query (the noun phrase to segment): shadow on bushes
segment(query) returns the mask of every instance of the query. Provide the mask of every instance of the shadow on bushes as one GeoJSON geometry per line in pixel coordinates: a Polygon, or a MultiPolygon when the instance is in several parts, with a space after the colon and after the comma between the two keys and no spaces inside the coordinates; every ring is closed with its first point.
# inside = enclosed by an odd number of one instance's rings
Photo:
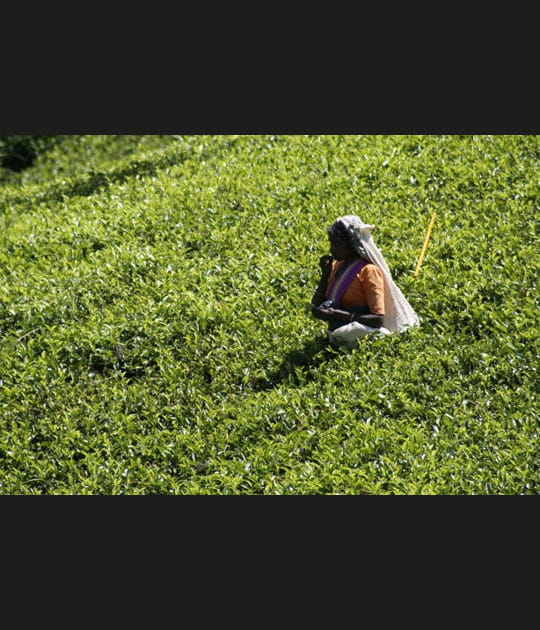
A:
{"type": "Polygon", "coordinates": [[[340,356],[341,352],[335,349],[329,344],[327,336],[325,335],[310,341],[306,342],[302,348],[292,351],[286,355],[278,368],[266,378],[261,378],[257,379],[253,382],[252,387],[255,391],[261,391],[270,389],[282,383],[297,384],[306,380],[306,377],[310,379],[314,378],[314,374],[306,374],[306,369],[311,370],[332,359],[340,356]]]}
{"type": "Polygon", "coordinates": [[[0,168],[2,168],[15,173],[20,172],[32,166],[39,153],[49,149],[55,144],[60,142],[62,137],[54,135],[5,135],[0,137],[0,168]]]}

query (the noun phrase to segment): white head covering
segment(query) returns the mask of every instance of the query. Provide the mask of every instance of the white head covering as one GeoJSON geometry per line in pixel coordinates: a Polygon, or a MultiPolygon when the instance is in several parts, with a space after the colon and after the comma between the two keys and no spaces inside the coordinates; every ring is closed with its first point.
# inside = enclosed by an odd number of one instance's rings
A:
{"type": "Polygon", "coordinates": [[[383,320],[383,326],[391,332],[401,332],[412,326],[420,325],[420,319],[393,280],[388,266],[382,254],[374,242],[371,233],[375,226],[363,223],[357,215],[346,215],[337,219],[329,229],[330,233],[336,224],[340,224],[345,227],[345,231],[349,235],[352,246],[359,255],[366,258],[381,269],[384,277],[384,291],[385,313],[383,320]]]}

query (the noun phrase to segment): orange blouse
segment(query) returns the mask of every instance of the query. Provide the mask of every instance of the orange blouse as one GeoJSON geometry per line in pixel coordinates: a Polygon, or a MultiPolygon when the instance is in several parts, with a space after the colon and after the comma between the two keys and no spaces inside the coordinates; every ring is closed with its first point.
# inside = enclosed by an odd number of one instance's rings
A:
{"type": "MultiPolygon", "coordinates": [[[[379,267],[370,263],[363,266],[349,285],[342,297],[341,304],[342,308],[350,308],[356,306],[368,306],[370,313],[378,315],[385,315],[384,302],[384,277],[379,267]]],[[[334,261],[332,267],[327,286],[330,286],[337,272],[343,265],[345,261],[334,261]]]]}

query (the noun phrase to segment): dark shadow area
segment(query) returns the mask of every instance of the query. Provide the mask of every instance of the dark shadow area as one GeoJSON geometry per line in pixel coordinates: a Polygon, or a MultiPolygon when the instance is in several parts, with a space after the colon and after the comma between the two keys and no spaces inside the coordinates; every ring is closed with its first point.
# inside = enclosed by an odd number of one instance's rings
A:
{"type": "MultiPolygon", "coordinates": [[[[270,389],[281,383],[298,384],[300,381],[297,372],[302,369],[303,376],[302,381],[306,378],[305,369],[312,370],[326,362],[340,356],[341,352],[333,347],[329,342],[327,336],[323,335],[316,338],[305,343],[303,347],[292,351],[286,355],[278,368],[266,378],[255,379],[251,386],[254,391],[262,391],[270,389]]],[[[309,378],[313,378],[312,374],[309,378]]]]}
{"type": "MultiPolygon", "coordinates": [[[[188,156],[187,152],[177,152],[160,158],[153,157],[146,160],[132,160],[129,165],[106,172],[102,171],[91,171],[83,175],[78,176],[75,182],[60,185],[54,184],[47,191],[35,195],[30,199],[26,196],[14,197],[10,199],[11,203],[31,204],[35,198],[46,202],[61,202],[65,196],[69,197],[78,196],[88,197],[97,192],[101,192],[108,189],[110,185],[118,183],[122,184],[132,178],[139,177],[155,176],[160,169],[181,164],[188,156]]],[[[30,162],[25,167],[31,166],[30,162]]]]}
{"type": "Polygon", "coordinates": [[[39,135],[5,135],[0,137],[0,168],[16,173],[23,171],[33,165],[39,153],[50,148],[60,140],[61,136],[39,135]]]}

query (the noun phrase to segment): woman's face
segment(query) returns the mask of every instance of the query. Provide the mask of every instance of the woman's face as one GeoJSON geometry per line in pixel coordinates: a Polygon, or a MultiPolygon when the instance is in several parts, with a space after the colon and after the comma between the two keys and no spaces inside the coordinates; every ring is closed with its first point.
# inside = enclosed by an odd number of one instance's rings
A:
{"type": "Polygon", "coordinates": [[[355,257],[355,253],[351,246],[348,243],[347,238],[338,236],[329,237],[331,255],[338,261],[345,260],[355,257]]]}

